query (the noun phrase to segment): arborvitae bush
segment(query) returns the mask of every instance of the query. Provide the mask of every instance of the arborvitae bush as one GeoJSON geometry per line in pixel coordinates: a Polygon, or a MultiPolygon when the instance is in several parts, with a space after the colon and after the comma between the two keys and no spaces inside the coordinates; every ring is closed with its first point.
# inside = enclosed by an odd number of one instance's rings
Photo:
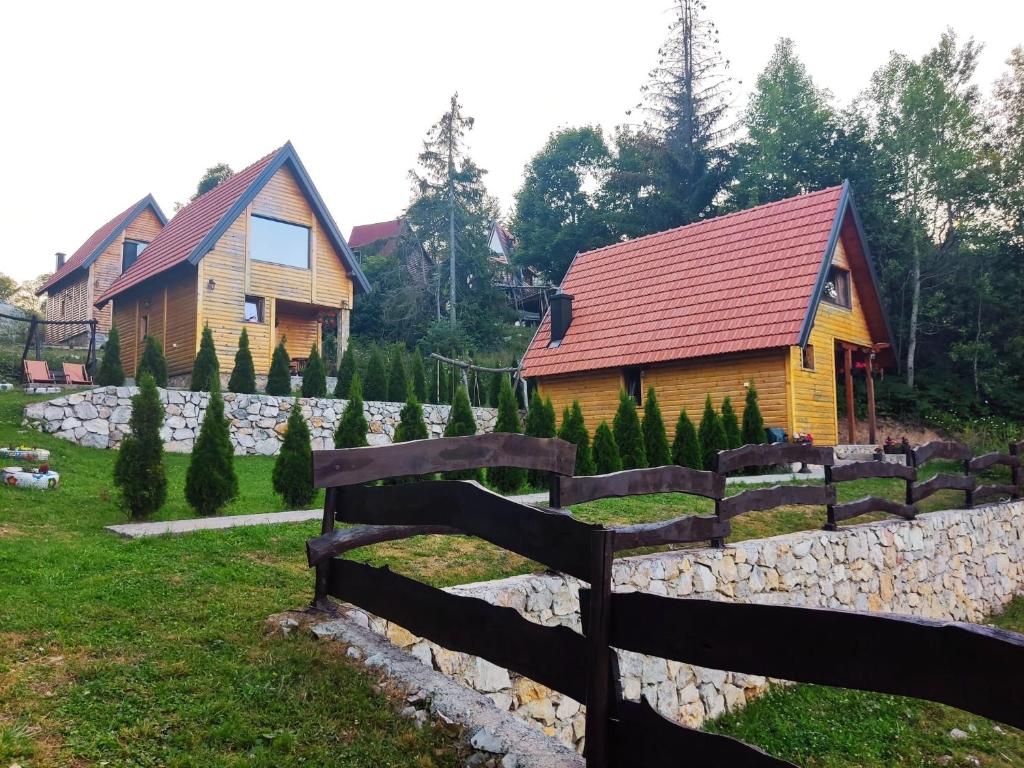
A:
{"type": "Polygon", "coordinates": [[[266,387],[266,395],[287,396],[291,395],[290,357],[285,345],[286,339],[282,339],[273,351],[266,387]]]}
{"type": "Polygon", "coordinates": [[[491,373],[488,385],[487,405],[491,407],[497,407],[500,398],[501,384],[502,379],[508,377],[503,373],[491,373]]]}
{"type": "Polygon", "coordinates": [[[367,400],[376,401],[386,401],[388,396],[388,385],[385,359],[381,349],[375,345],[372,350],[370,355],[365,379],[363,383],[363,394],[367,400]]]}
{"type": "Polygon", "coordinates": [[[387,400],[393,402],[405,402],[411,393],[404,361],[404,350],[400,347],[395,345],[391,354],[387,385],[387,400]]]}
{"type": "Polygon", "coordinates": [[[652,467],[663,466],[671,464],[671,455],[664,423],[654,387],[649,387],[644,405],[644,415],[642,423],[642,428],[647,464],[652,467]]]}
{"type": "Polygon", "coordinates": [[[446,404],[452,402],[452,376],[449,371],[449,366],[441,362],[439,369],[439,385],[438,403],[446,404]]]}
{"type": "Polygon", "coordinates": [[[617,445],[613,434],[606,421],[602,421],[596,429],[593,444],[593,458],[596,474],[606,474],[619,471],[623,468],[617,445]]]}
{"type": "Polygon", "coordinates": [[[704,470],[715,470],[716,457],[718,452],[727,448],[727,439],[721,418],[714,408],[710,394],[706,398],[705,406],[699,429],[699,439],[704,470]]]}
{"type": "Polygon", "coordinates": [[[723,427],[726,437],[726,446],[730,449],[737,448],[742,445],[740,429],[736,413],[732,405],[731,398],[727,395],[723,401],[721,408],[721,416],[723,427]]]}
{"type": "MultiPolygon", "coordinates": [[[[576,445],[576,458],[574,474],[579,475],[593,475],[595,471],[594,461],[588,432],[579,402],[574,400],[572,406],[564,409],[562,423],[557,435],[560,438],[576,445]]],[[[550,404],[550,399],[546,402],[550,404]]]]}
{"type": "Polygon", "coordinates": [[[346,448],[363,447],[367,445],[366,435],[369,429],[364,412],[364,403],[362,397],[362,387],[359,377],[356,372],[352,377],[348,389],[348,401],[342,414],[334,435],[334,444],[336,448],[346,448]]]}
{"type": "Polygon", "coordinates": [[[168,378],[166,362],[161,342],[150,334],[145,340],[144,350],[136,371],[136,382],[140,381],[144,373],[149,373],[154,379],[156,386],[161,387],[166,387],[168,378]]]}
{"type": "Polygon", "coordinates": [[[336,333],[324,333],[322,338],[323,344],[322,357],[324,364],[326,376],[337,375],[337,369],[339,364],[338,355],[338,339],[336,333]]]}
{"type": "Polygon", "coordinates": [[[356,374],[356,362],[351,343],[345,349],[338,367],[334,397],[340,399],[348,399],[350,396],[350,387],[353,379],[356,374]]]}
{"type": "Polygon", "coordinates": [[[109,333],[105,347],[103,357],[95,380],[97,385],[104,386],[122,386],[125,380],[125,376],[120,356],[119,334],[116,327],[112,327],[109,333]]]}
{"type": "Polygon", "coordinates": [[[700,470],[704,468],[701,452],[701,448],[696,429],[683,408],[677,422],[672,451],[673,464],[700,470]]]}
{"type": "Polygon", "coordinates": [[[766,437],[763,418],[759,408],[758,397],[755,385],[752,380],[747,390],[742,420],[741,440],[743,444],[758,444],[766,442],[766,437]]]}
{"type": "MultiPolygon", "coordinates": [[[[448,422],[444,431],[444,437],[450,437],[476,435],[477,427],[465,388],[460,386],[456,391],[451,408],[448,422]]],[[[448,472],[444,475],[446,479],[482,481],[483,473],[481,469],[475,468],[465,470],[448,472]]]]}
{"type": "Polygon", "coordinates": [[[254,365],[248,338],[247,330],[243,327],[239,339],[238,348],[234,360],[234,366],[228,384],[229,391],[242,394],[256,394],[256,382],[254,365]]]}
{"type": "Polygon", "coordinates": [[[428,391],[426,382],[425,369],[421,350],[417,349],[412,353],[411,372],[412,394],[421,402],[427,402],[428,396],[428,391]]]}
{"type": "Polygon", "coordinates": [[[313,343],[307,363],[303,370],[302,377],[301,392],[303,397],[312,398],[319,398],[326,397],[327,390],[325,365],[319,351],[318,345],[313,343]]]}
{"type": "Polygon", "coordinates": [[[190,390],[194,392],[208,392],[214,389],[214,379],[219,376],[219,363],[211,330],[208,325],[205,325],[202,332],[199,350],[194,361],[190,381],[190,390]]]}
{"type": "Polygon", "coordinates": [[[164,411],[153,377],[146,372],[140,379],[138,393],[132,399],[132,412],[129,423],[129,434],[122,440],[114,468],[114,484],[120,491],[123,504],[132,518],[146,517],[155,512],[165,503],[167,492],[167,481],[163,461],[163,444],[160,435],[164,411]]]}
{"type": "Polygon", "coordinates": [[[226,504],[238,496],[238,482],[233,463],[233,451],[229,434],[229,424],[224,415],[224,403],[219,389],[215,388],[211,394],[199,435],[195,442],[186,476],[185,495],[188,502],[198,514],[205,516],[217,514],[226,504]]]}
{"type": "MultiPolygon", "coordinates": [[[[529,407],[524,426],[524,434],[531,436],[545,438],[555,437],[556,432],[556,419],[553,406],[550,399],[545,400],[541,398],[539,392],[535,389],[531,397],[529,407]]],[[[549,473],[541,470],[528,470],[528,483],[533,487],[546,487],[549,479],[549,473]]]]}
{"type": "Polygon", "coordinates": [[[613,430],[616,444],[623,469],[643,468],[648,465],[641,426],[638,416],[634,399],[623,390],[620,390],[619,405],[613,420],[613,430]]]}
{"type": "Polygon", "coordinates": [[[394,442],[404,442],[429,438],[428,430],[425,422],[421,405],[414,397],[410,396],[407,400],[400,413],[400,421],[395,430],[394,442]]]}
{"type": "MultiPolygon", "coordinates": [[[[510,384],[507,378],[503,381],[499,397],[498,413],[494,431],[498,433],[520,433],[521,429],[517,404],[510,384]]],[[[493,467],[488,469],[487,476],[490,483],[502,493],[507,494],[518,490],[526,480],[526,471],[520,468],[506,467],[493,467]]]]}
{"type": "Polygon", "coordinates": [[[294,509],[307,507],[314,497],[311,437],[309,428],[298,402],[294,402],[288,420],[286,433],[272,472],[272,481],[274,489],[289,507],[294,509]]]}

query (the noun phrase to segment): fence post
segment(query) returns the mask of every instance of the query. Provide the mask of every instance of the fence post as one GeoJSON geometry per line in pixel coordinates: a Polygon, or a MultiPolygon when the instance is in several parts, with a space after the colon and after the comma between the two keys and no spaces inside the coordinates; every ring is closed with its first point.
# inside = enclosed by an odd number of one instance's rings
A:
{"type": "Polygon", "coordinates": [[[914,505],[913,487],[917,478],[916,465],[914,458],[913,450],[908,444],[904,448],[905,464],[915,470],[912,478],[908,478],[905,482],[906,486],[905,501],[906,505],[914,505]]]}
{"type": "MultiPolygon", "coordinates": [[[[971,509],[974,505],[974,493],[972,489],[965,490],[965,509],[971,509]]],[[[971,459],[967,459],[963,461],[964,472],[966,476],[970,477],[972,476],[971,469],[971,459]]]]}
{"type": "MultiPolygon", "coordinates": [[[[827,521],[823,529],[829,531],[838,531],[838,526],[835,519],[835,503],[831,502],[826,505],[827,521]]],[[[832,465],[826,465],[823,467],[824,475],[824,484],[827,488],[833,485],[832,470],[832,465]]]]}
{"type": "Polygon", "coordinates": [[[585,630],[588,648],[587,666],[588,670],[584,753],[588,768],[608,768],[608,733],[610,710],[610,675],[609,616],[611,589],[611,575],[614,552],[612,544],[612,531],[603,528],[593,532],[591,539],[590,566],[589,620],[585,630]]]}
{"type": "MultiPolygon", "coordinates": [[[[333,604],[329,601],[327,591],[331,560],[329,559],[315,566],[315,585],[314,598],[311,607],[325,611],[333,612],[333,604]]],[[[336,488],[328,487],[325,492],[325,499],[321,530],[321,535],[333,532],[336,514],[336,488]]]]}
{"type": "Polygon", "coordinates": [[[562,476],[552,471],[549,475],[549,507],[553,509],[561,509],[561,485],[560,481],[562,476]]]}
{"type": "Polygon", "coordinates": [[[1010,443],[1009,450],[1010,455],[1018,458],[1018,465],[1011,467],[1011,481],[1015,488],[1011,498],[1016,499],[1021,498],[1021,494],[1022,474],[1024,474],[1020,465],[1022,443],[1019,442],[1015,443],[1010,443]]]}

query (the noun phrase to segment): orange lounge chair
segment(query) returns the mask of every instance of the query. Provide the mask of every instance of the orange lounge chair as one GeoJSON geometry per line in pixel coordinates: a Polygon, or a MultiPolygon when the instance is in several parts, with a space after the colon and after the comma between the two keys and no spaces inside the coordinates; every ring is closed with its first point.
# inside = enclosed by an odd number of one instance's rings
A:
{"type": "Polygon", "coordinates": [[[24,361],[25,384],[38,383],[55,384],[56,380],[50,371],[45,360],[34,361],[25,359],[24,361]]]}
{"type": "Polygon", "coordinates": [[[84,364],[78,364],[63,362],[63,368],[65,379],[65,383],[73,385],[92,385],[93,381],[87,372],[84,364]]]}

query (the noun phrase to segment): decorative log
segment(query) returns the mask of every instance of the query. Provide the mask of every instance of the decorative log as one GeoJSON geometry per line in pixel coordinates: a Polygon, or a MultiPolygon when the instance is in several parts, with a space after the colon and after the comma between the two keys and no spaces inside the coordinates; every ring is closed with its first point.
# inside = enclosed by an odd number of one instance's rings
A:
{"type": "Polygon", "coordinates": [[[716,459],[716,471],[724,474],[741,468],[800,462],[819,465],[834,465],[834,452],[832,448],[805,444],[785,443],[773,444],[750,444],[734,449],[718,452],[716,459]]]}
{"type": "Polygon", "coordinates": [[[397,624],[417,636],[425,637],[447,649],[478,656],[500,666],[505,667],[582,702],[586,695],[586,667],[587,649],[584,637],[566,627],[546,627],[523,618],[514,608],[495,606],[481,599],[455,595],[394,573],[386,568],[376,568],[351,561],[338,559],[331,561],[328,582],[328,594],[397,624]]]}
{"type": "Polygon", "coordinates": [[[938,474],[928,480],[912,486],[911,491],[912,502],[915,503],[928,497],[941,490],[956,490],[968,492],[972,491],[976,484],[976,479],[970,476],[962,475],[938,474]]]}
{"type": "Polygon", "coordinates": [[[832,518],[829,522],[840,522],[873,512],[884,512],[902,517],[909,520],[915,518],[917,512],[916,507],[882,498],[869,496],[854,501],[837,504],[832,506],[832,518]]]}
{"type": "Polygon", "coordinates": [[[766,510],[787,505],[826,505],[835,503],[835,487],[828,485],[806,486],[788,485],[745,491],[717,502],[717,513],[720,520],[724,521],[749,512],[766,510]]]}
{"type": "Polygon", "coordinates": [[[538,438],[512,433],[490,433],[482,435],[419,440],[384,446],[313,451],[314,487],[346,486],[389,478],[488,467],[514,467],[572,475],[575,465],[576,445],[557,438],[538,438]]]}
{"type": "Polygon", "coordinates": [[[731,534],[731,525],[728,521],[720,522],[716,516],[686,516],[666,521],[613,528],[613,545],[616,552],[624,550],[671,544],[702,542],[717,539],[724,539],[731,534]]]}
{"type": "Polygon", "coordinates": [[[555,480],[559,486],[559,501],[563,507],[603,498],[648,494],[678,492],[718,499],[724,497],[725,479],[721,474],[672,465],[653,468],[628,470],[597,476],[559,477],[555,480]]]}
{"type": "Polygon", "coordinates": [[[939,441],[932,441],[916,448],[911,451],[913,465],[919,467],[934,459],[944,459],[962,461],[969,460],[971,456],[970,448],[962,443],[939,441]]]}
{"type": "Polygon", "coordinates": [[[983,471],[995,465],[1004,465],[1012,468],[1020,466],[1020,457],[1006,453],[992,452],[971,459],[968,463],[968,468],[970,472],[978,472],[983,471]]]}
{"type": "Polygon", "coordinates": [[[916,480],[916,471],[914,467],[895,463],[880,461],[864,461],[834,466],[831,470],[831,477],[833,482],[843,482],[871,478],[900,478],[911,481],[916,480]]]}
{"type": "Polygon", "coordinates": [[[348,551],[362,547],[384,542],[400,540],[423,535],[458,535],[461,531],[443,526],[414,526],[373,525],[369,526],[356,526],[333,530],[328,533],[306,541],[307,560],[310,567],[318,565],[331,558],[348,551]]]}

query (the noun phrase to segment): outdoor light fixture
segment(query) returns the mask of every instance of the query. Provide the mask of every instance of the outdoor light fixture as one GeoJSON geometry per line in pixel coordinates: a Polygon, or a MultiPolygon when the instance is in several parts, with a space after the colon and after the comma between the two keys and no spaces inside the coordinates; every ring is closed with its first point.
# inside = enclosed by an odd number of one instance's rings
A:
{"type": "Polygon", "coordinates": [[[216,283],[214,279],[210,278],[207,283],[207,287],[209,291],[213,291],[215,289],[216,283]]]}

